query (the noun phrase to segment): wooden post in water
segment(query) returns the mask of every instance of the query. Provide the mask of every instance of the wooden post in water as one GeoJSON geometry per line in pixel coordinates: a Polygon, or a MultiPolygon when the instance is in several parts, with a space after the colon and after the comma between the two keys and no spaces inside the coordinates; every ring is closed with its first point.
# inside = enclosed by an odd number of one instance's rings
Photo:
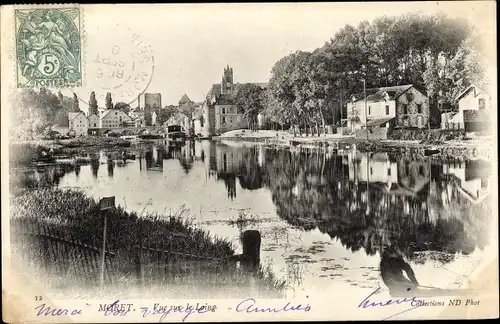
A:
{"type": "Polygon", "coordinates": [[[242,238],[243,254],[241,259],[240,264],[243,270],[251,272],[255,272],[259,269],[260,263],[260,255],[261,235],[259,231],[255,230],[247,230],[242,234],[242,238]]]}

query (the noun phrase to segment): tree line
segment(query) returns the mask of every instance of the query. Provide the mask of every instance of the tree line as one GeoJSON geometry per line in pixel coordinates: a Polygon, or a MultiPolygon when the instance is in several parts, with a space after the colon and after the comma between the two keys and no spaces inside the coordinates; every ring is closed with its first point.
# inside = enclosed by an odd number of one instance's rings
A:
{"type": "Polygon", "coordinates": [[[318,130],[320,125],[324,129],[327,124],[337,124],[346,115],[342,110],[352,94],[363,92],[363,79],[367,88],[374,88],[410,84],[427,94],[431,106],[442,109],[454,109],[456,105],[455,99],[458,94],[472,84],[482,87],[487,84],[485,59],[481,56],[479,35],[465,20],[452,18],[442,15],[407,14],[395,17],[382,16],[371,22],[363,21],[357,27],[346,25],[321,47],[311,52],[298,51],[282,58],[275,63],[272,69],[268,89],[263,90],[258,87],[244,86],[238,91],[237,102],[239,110],[253,122],[261,112],[267,122],[283,125],[294,125],[318,130]]]}

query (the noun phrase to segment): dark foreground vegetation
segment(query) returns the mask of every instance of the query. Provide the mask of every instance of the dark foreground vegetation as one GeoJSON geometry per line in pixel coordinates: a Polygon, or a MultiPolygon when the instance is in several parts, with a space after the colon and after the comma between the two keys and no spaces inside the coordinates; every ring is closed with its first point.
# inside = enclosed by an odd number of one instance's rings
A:
{"type": "MultiPolygon", "coordinates": [[[[103,218],[107,215],[107,252],[105,281],[107,290],[140,289],[144,294],[162,292],[162,296],[193,297],[205,292],[211,298],[219,293],[223,296],[249,294],[254,288],[260,296],[279,297],[285,284],[275,279],[269,270],[261,268],[254,273],[245,273],[229,261],[235,250],[227,240],[215,237],[198,228],[184,218],[184,213],[173,215],[149,215],[141,217],[120,207],[100,212],[98,202],[79,191],[54,189],[21,191],[11,198],[11,234],[14,254],[27,262],[39,265],[47,277],[45,281],[50,287],[68,290],[77,285],[91,290],[97,286],[100,270],[100,250],[103,238],[103,218]]],[[[35,272],[33,267],[25,271],[35,272]]]]}

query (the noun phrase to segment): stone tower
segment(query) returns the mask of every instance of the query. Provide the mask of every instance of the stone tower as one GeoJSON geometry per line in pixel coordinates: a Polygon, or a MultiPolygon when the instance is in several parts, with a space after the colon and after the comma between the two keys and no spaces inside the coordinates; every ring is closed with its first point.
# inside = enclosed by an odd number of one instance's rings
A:
{"type": "Polygon", "coordinates": [[[233,69],[229,67],[229,65],[228,64],[226,68],[224,68],[224,72],[222,77],[221,88],[221,94],[228,94],[232,93],[233,89],[233,69]]]}
{"type": "Polygon", "coordinates": [[[215,107],[208,102],[205,102],[203,106],[203,118],[204,120],[203,135],[207,137],[215,135],[215,107]]]}

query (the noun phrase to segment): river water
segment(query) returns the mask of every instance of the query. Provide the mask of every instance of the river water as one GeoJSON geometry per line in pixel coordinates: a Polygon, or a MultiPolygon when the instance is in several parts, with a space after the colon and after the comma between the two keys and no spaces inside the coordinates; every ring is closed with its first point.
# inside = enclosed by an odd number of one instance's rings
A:
{"type": "Polygon", "coordinates": [[[58,167],[35,170],[29,176],[31,185],[51,185],[63,188],[81,188],[91,197],[116,196],[116,203],[139,214],[181,212],[214,235],[229,239],[240,253],[239,236],[245,229],[258,229],[262,234],[261,263],[270,266],[277,277],[286,280],[290,293],[296,296],[325,290],[356,289],[374,290],[379,286],[384,287],[380,272],[381,252],[388,246],[395,246],[409,261],[421,285],[443,288],[465,287],[467,277],[478,265],[491,241],[488,235],[492,214],[490,203],[492,186],[491,165],[484,161],[466,161],[452,158],[392,155],[384,153],[361,153],[354,148],[340,152],[331,150],[270,148],[258,145],[197,141],[173,148],[161,143],[137,148],[137,159],[124,161],[105,151],[93,156],[93,163],[69,169],[58,167]]]}

